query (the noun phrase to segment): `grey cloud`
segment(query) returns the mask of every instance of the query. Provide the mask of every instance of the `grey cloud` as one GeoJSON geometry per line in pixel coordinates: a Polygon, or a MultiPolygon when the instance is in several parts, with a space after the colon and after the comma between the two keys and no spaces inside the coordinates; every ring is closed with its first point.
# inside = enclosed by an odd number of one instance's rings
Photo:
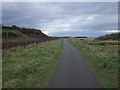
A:
{"type": "MultiPolygon", "coordinates": [[[[5,25],[12,25],[14,24],[19,26],[22,27],[39,28],[46,29],[46,31],[50,32],[51,35],[58,35],[57,31],[61,31],[65,33],[63,33],[59,32],[59,35],[72,33],[74,34],[69,34],[73,36],[79,34],[78,30],[88,30],[87,34],[86,32],[81,33],[84,35],[88,35],[92,34],[90,32],[92,31],[113,30],[117,29],[118,25],[117,24],[117,18],[118,12],[117,7],[118,9],[118,3],[108,2],[104,3],[88,2],[87,3],[81,2],[67,2],[59,3],[51,2],[53,3],[45,2],[38,2],[40,3],[34,2],[36,3],[31,2],[27,3],[29,2],[24,3],[22,2],[6,2],[6,3],[4,2],[2,6],[2,13],[3,17],[2,17],[4,26],[5,25]],[[73,31],[67,31],[64,29],[69,29],[73,31]]],[[[102,35],[103,33],[96,32],[93,36],[102,35]]]]}

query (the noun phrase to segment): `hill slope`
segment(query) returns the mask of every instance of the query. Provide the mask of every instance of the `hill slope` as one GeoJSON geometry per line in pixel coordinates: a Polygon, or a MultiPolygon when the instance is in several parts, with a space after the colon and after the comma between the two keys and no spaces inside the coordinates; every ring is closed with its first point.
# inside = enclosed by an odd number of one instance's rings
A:
{"type": "Polygon", "coordinates": [[[2,44],[3,48],[2,46],[3,50],[4,48],[8,48],[16,46],[20,46],[27,45],[29,44],[42,42],[50,40],[57,39],[56,37],[50,37],[46,35],[43,33],[42,32],[42,31],[37,29],[23,28],[18,27],[14,25],[13,26],[9,27],[11,26],[2,26],[2,44]]]}
{"type": "Polygon", "coordinates": [[[120,33],[111,33],[113,34],[108,34],[104,36],[99,36],[101,37],[96,38],[96,40],[119,40],[120,38],[120,33]]]}

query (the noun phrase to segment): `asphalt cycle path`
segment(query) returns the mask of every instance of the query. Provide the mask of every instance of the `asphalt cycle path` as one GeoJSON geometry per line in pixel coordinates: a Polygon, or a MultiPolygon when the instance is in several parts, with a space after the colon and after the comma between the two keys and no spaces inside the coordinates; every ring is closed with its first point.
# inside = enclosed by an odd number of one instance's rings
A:
{"type": "Polygon", "coordinates": [[[47,87],[48,88],[100,88],[100,87],[95,77],[91,72],[89,69],[89,68],[78,51],[77,49],[70,44],[67,40],[66,38],[64,41],[64,51],[60,61],[59,60],[58,66],[57,66],[55,71],[47,87]]]}

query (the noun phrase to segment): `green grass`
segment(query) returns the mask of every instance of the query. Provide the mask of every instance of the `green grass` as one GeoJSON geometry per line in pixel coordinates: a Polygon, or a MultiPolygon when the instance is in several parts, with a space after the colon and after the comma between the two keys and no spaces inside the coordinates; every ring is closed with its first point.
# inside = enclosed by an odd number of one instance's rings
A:
{"type": "Polygon", "coordinates": [[[47,85],[51,77],[56,66],[58,62],[60,57],[63,50],[63,39],[59,39],[59,40],[50,41],[45,43],[41,43],[36,45],[30,45],[25,47],[19,47],[15,49],[7,51],[3,53],[3,58],[2,62],[3,66],[3,74],[2,72],[3,78],[3,84],[2,82],[3,88],[45,88],[47,85]]]}
{"type": "Polygon", "coordinates": [[[90,69],[94,74],[96,77],[96,78],[101,86],[101,87],[108,88],[117,88],[118,86],[118,45],[91,45],[87,44],[93,41],[89,40],[85,40],[73,39],[69,39],[69,42],[75,46],[79,51],[80,53],[83,57],[90,68],[90,69]]]}

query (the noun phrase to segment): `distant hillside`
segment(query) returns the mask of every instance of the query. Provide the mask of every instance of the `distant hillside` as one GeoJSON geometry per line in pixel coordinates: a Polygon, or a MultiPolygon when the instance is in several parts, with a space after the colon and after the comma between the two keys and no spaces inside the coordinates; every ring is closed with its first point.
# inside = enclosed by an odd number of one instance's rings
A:
{"type": "Polygon", "coordinates": [[[120,40],[120,33],[111,33],[113,34],[108,34],[104,36],[99,36],[101,37],[96,38],[96,40],[120,40]]]}
{"type": "Polygon", "coordinates": [[[17,38],[18,36],[22,36],[23,34],[33,38],[37,38],[42,39],[42,38],[46,38],[49,37],[40,31],[42,30],[32,29],[24,28],[20,28],[16,26],[13,25],[12,27],[7,26],[3,26],[2,28],[3,32],[3,38],[7,37],[7,34],[9,38],[12,37],[17,38]]]}
{"type": "Polygon", "coordinates": [[[42,32],[42,31],[37,29],[23,28],[18,27],[14,25],[13,26],[9,27],[11,26],[2,26],[2,44],[3,48],[7,48],[11,47],[18,46],[26,45],[34,43],[38,43],[47,41],[57,39],[57,37],[50,37],[46,35],[43,33],[42,32]]]}

